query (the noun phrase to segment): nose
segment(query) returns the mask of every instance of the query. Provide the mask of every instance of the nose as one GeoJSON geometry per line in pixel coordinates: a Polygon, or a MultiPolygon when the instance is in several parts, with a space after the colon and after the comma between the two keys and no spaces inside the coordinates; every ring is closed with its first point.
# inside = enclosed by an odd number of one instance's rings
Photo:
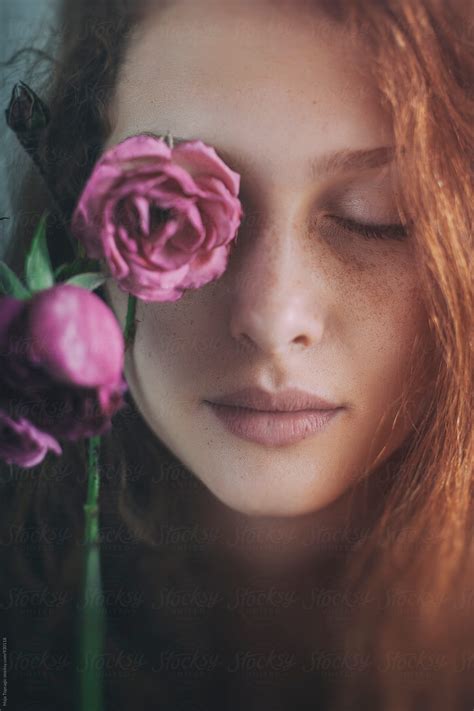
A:
{"type": "Polygon", "coordinates": [[[267,355],[283,356],[287,353],[312,347],[322,339],[324,328],[324,312],[322,299],[318,298],[318,291],[322,286],[302,245],[301,227],[280,221],[277,225],[274,221],[272,227],[252,231],[252,234],[239,235],[241,252],[234,255],[238,260],[234,273],[229,326],[232,337],[241,345],[250,346],[267,355]]]}

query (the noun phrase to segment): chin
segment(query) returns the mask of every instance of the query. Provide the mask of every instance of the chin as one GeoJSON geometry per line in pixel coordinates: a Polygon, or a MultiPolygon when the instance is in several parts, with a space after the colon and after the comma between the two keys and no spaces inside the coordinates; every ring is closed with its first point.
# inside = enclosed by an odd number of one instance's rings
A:
{"type": "Polygon", "coordinates": [[[324,487],[321,479],[315,479],[309,486],[307,481],[301,486],[296,486],[297,482],[293,480],[290,485],[285,485],[278,481],[270,482],[268,480],[259,484],[257,477],[244,486],[240,480],[233,486],[226,486],[224,482],[208,481],[202,481],[208,488],[224,505],[238,513],[251,518],[263,520],[278,517],[283,525],[286,519],[289,523],[296,519],[310,516],[325,510],[337,501],[349,487],[347,484],[334,488],[334,477],[328,479],[328,485],[324,487]]]}

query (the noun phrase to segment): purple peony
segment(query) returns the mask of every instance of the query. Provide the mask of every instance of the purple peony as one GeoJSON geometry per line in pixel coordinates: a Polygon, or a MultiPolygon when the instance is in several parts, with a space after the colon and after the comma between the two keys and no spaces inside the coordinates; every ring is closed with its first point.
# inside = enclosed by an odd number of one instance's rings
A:
{"type": "Polygon", "coordinates": [[[25,417],[15,421],[0,409],[0,458],[8,464],[14,464],[25,468],[34,467],[42,461],[50,449],[58,455],[62,455],[62,449],[58,442],[51,436],[35,428],[25,417]]]}
{"type": "Polygon", "coordinates": [[[122,396],[128,387],[122,375],[124,355],[124,342],[120,327],[110,308],[94,293],[74,285],[61,284],[36,293],[30,300],[22,301],[9,297],[0,297],[0,408],[14,421],[26,420],[39,430],[54,437],[73,440],[102,434],[110,428],[112,415],[125,404],[122,396]]]}

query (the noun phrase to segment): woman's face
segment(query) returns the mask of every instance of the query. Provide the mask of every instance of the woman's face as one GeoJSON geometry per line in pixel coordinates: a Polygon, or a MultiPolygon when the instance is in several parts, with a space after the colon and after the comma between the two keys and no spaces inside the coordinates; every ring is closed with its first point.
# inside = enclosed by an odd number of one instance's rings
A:
{"type": "MultiPolygon", "coordinates": [[[[242,177],[240,197],[245,215],[225,273],[217,280],[170,303],[138,303],[138,329],[133,349],[127,352],[126,375],[136,405],[153,431],[220,501],[239,512],[255,515],[291,516],[323,510],[344,494],[362,473],[373,470],[401,445],[419,415],[423,390],[419,345],[426,342],[427,322],[419,292],[411,238],[367,237],[344,228],[334,216],[360,223],[399,223],[395,199],[400,179],[383,150],[367,155],[364,163],[328,160],[337,151],[360,159],[358,152],[393,146],[391,123],[367,74],[368,64],[363,39],[353,41],[307,2],[192,0],[151,12],[131,42],[111,110],[113,129],[104,148],[143,131],[205,141],[242,177]],[[229,430],[207,402],[251,385],[275,393],[292,386],[325,398],[341,408],[323,429],[291,442],[254,441],[229,430]],[[405,403],[401,395],[414,366],[414,377],[405,403]]],[[[110,278],[106,284],[109,301],[123,325],[128,298],[110,278]]],[[[277,427],[268,415],[268,434],[277,427]]]]}

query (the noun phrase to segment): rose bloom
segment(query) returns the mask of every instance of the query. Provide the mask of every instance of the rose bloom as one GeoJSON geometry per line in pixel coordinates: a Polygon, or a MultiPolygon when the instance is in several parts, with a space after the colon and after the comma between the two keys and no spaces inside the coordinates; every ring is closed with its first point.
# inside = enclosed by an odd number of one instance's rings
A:
{"type": "Polygon", "coordinates": [[[143,134],[127,138],[106,152],[98,161],[79,199],[71,224],[72,232],[83,242],[88,256],[105,260],[110,273],[117,281],[119,288],[146,301],[177,301],[186,289],[197,288],[219,277],[226,268],[231,243],[235,236],[242,216],[242,209],[238,197],[240,178],[219,157],[213,148],[198,140],[184,142],[172,148],[161,138],[143,134]]]}

